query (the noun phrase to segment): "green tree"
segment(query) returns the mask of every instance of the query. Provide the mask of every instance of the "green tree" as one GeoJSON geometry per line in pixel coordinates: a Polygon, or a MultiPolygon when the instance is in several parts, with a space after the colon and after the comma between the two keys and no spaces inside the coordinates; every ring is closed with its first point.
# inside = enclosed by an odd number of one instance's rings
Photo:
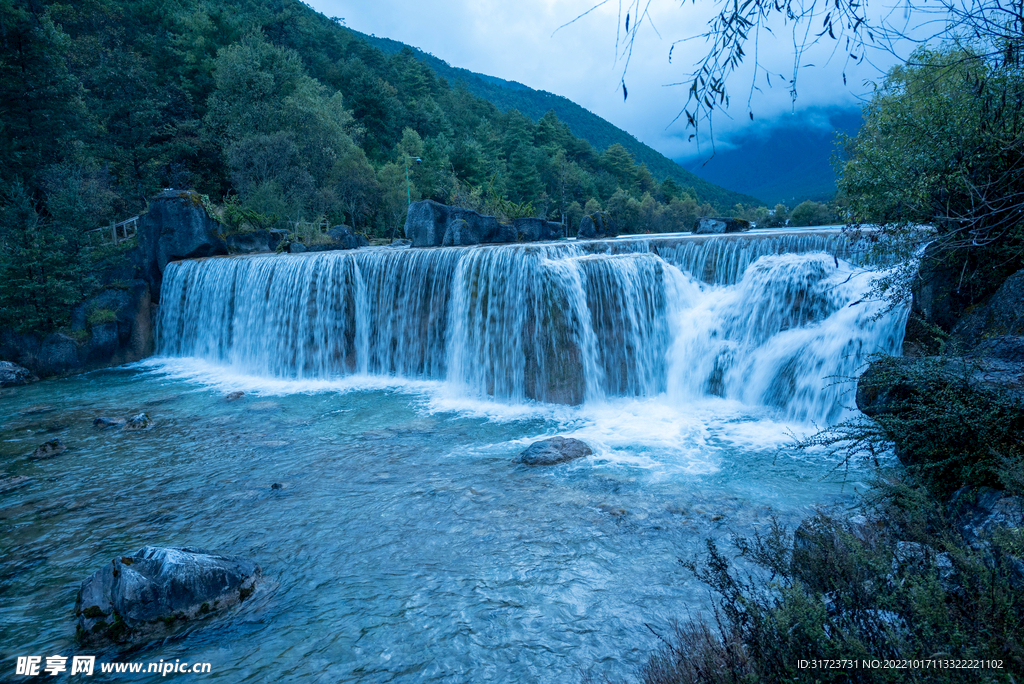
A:
{"type": "Polygon", "coordinates": [[[808,200],[803,202],[792,211],[791,217],[791,225],[796,226],[818,226],[831,224],[835,222],[835,217],[832,211],[824,204],[808,200]]]}
{"type": "MultiPolygon", "coordinates": [[[[915,51],[914,66],[896,66],[865,108],[863,129],[847,145],[848,160],[841,168],[839,183],[854,221],[879,224],[886,240],[881,243],[908,262],[915,247],[918,223],[932,225],[947,260],[959,264],[965,306],[989,294],[1006,276],[1024,265],[1024,228],[1022,222],[1021,170],[1024,166],[1024,75],[1019,64],[1011,66],[984,53],[982,45],[974,49],[962,45],[915,51]]],[[[905,269],[896,278],[881,282],[895,300],[907,296],[912,271],[905,269]]]]}

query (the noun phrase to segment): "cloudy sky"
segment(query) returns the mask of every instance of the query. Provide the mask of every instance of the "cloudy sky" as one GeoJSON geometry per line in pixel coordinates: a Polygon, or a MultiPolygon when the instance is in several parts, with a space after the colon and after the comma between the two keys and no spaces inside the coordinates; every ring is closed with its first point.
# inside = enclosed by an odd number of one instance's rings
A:
{"type": "MultiPolygon", "coordinates": [[[[673,122],[685,103],[686,87],[669,85],[685,80],[706,47],[701,38],[676,44],[668,58],[673,43],[701,32],[716,5],[708,1],[651,0],[647,18],[642,22],[624,78],[630,95],[624,103],[620,83],[625,66],[621,41],[627,1],[610,0],[568,26],[561,27],[594,6],[595,0],[310,0],[310,5],[327,16],[343,18],[347,26],[361,32],[390,38],[415,46],[455,66],[515,81],[569,98],[630,133],[672,159],[686,159],[707,151],[705,142],[699,152],[697,142],[689,140],[684,120],[673,122]]],[[[847,63],[845,51],[826,38],[805,50],[797,83],[797,98],[794,104],[782,77],[791,78],[794,70],[794,40],[802,42],[808,26],[776,21],[771,27],[775,36],[763,33],[759,41],[760,63],[774,75],[770,89],[762,72],[756,80],[759,90],[752,90],[752,59],[730,80],[731,106],[726,116],[717,116],[713,122],[716,141],[727,146],[729,135],[745,127],[764,127],[780,121],[805,118],[828,107],[855,106],[871,89],[865,82],[877,79],[894,60],[883,53],[868,54],[869,60],[859,65],[847,63]]]]}

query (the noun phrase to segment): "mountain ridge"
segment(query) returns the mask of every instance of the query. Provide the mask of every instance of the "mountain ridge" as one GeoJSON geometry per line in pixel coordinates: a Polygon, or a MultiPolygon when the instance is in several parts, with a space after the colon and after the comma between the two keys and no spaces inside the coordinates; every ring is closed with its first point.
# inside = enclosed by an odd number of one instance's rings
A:
{"type": "Polygon", "coordinates": [[[388,54],[398,54],[408,48],[417,60],[429,66],[438,76],[446,79],[450,84],[463,83],[469,92],[490,102],[504,112],[514,108],[536,122],[551,109],[576,137],[586,140],[601,152],[617,142],[628,150],[637,164],[644,164],[653,175],[660,180],[670,177],[682,186],[692,188],[702,197],[723,208],[739,203],[761,205],[764,201],[753,195],[728,189],[693,172],[641,142],[631,134],[621,129],[564,96],[532,88],[524,84],[454,66],[441,59],[414,46],[389,38],[363,33],[345,26],[348,31],[372,46],[388,54]]]}

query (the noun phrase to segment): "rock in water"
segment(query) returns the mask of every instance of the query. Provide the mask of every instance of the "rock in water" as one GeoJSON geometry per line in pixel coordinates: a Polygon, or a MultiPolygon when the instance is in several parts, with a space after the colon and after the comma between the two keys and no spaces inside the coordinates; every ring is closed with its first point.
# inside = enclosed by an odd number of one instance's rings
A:
{"type": "Polygon", "coordinates": [[[0,387],[4,387],[26,385],[39,379],[27,369],[11,362],[5,361],[0,361],[0,387]]]}
{"type": "Polygon", "coordinates": [[[695,234],[716,234],[731,233],[747,231],[750,229],[750,223],[744,220],[727,217],[702,217],[697,220],[692,232],[695,234]]]}
{"type": "Polygon", "coordinates": [[[225,397],[225,401],[232,402],[244,398],[244,391],[234,391],[229,393],[225,397]]]}
{"type": "Polygon", "coordinates": [[[30,477],[17,475],[6,474],[4,475],[0,475],[0,495],[14,490],[29,484],[32,481],[30,477]]]}
{"type": "Polygon", "coordinates": [[[151,420],[146,413],[140,413],[128,420],[123,427],[124,430],[141,430],[149,427],[151,420]]]}
{"type": "Polygon", "coordinates": [[[60,439],[54,439],[46,442],[36,448],[31,458],[37,460],[43,460],[52,458],[64,452],[67,447],[60,439]]]}
{"type": "Polygon", "coordinates": [[[515,462],[533,466],[538,465],[543,466],[557,464],[591,455],[593,451],[589,445],[580,440],[558,436],[533,443],[516,457],[515,462]]]}
{"type": "Polygon", "coordinates": [[[126,424],[126,420],[122,418],[98,417],[93,422],[94,427],[101,429],[106,429],[114,427],[121,427],[126,424]]]}
{"type": "Polygon", "coordinates": [[[117,558],[83,582],[75,608],[78,620],[77,637],[81,644],[125,643],[142,641],[167,634],[178,626],[225,610],[249,597],[261,576],[261,567],[251,560],[224,556],[193,548],[163,548],[146,546],[133,556],[117,558]]]}

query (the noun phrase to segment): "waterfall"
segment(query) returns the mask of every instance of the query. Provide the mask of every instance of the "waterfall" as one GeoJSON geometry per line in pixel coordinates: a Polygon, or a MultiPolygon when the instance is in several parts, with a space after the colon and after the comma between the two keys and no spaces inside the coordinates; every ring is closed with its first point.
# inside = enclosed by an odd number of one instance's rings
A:
{"type": "Polygon", "coordinates": [[[883,314],[879,304],[863,301],[873,271],[848,261],[856,255],[840,235],[819,231],[802,235],[642,238],[606,241],[427,249],[381,248],[284,256],[270,255],[185,261],[170,264],[164,274],[158,330],[158,352],[164,356],[196,357],[258,375],[281,378],[326,379],[358,374],[442,380],[467,393],[513,402],[536,401],[575,404],[610,398],[664,396],[679,402],[712,395],[768,407],[794,420],[834,421],[843,413],[843,388],[829,379],[853,376],[872,352],[896,353],[901,343],[904,310],[883,314]]]}

